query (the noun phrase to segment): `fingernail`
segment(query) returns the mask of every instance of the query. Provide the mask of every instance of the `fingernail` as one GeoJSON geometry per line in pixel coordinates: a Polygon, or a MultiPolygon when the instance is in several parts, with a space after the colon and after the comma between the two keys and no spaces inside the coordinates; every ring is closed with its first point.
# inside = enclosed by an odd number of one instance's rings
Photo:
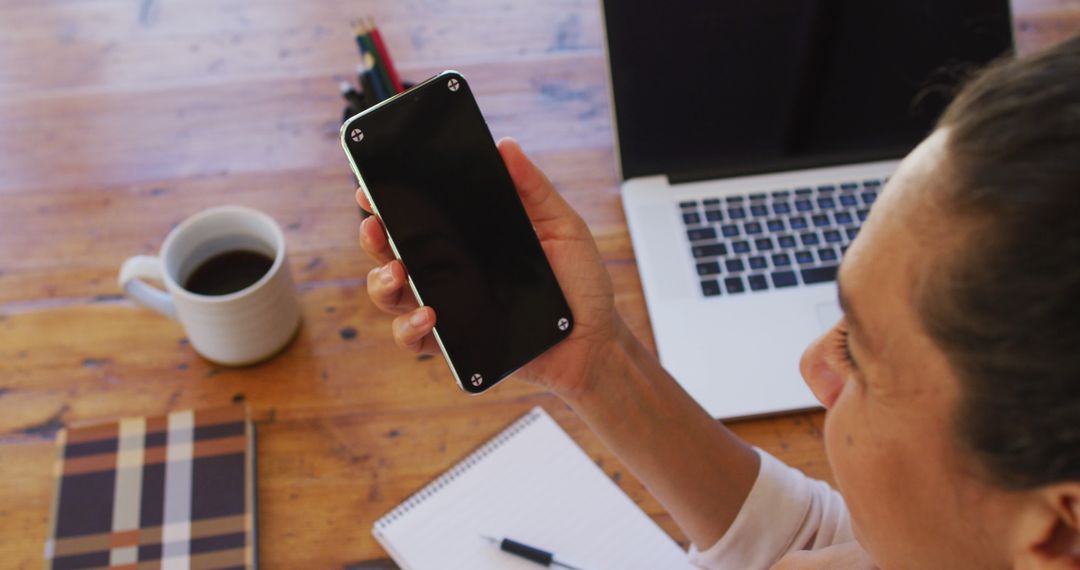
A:
{"type": "Polygon", "coordinates": [[[367,235],[364,225],[367,221],[367,218],[361,222],[359,234],[359,238],[361,242],[365,244],[371,241],[370,240],[367,235]]]}
{"type": "Polygon", "coordinates": [[[391,266],[389,263],[380,269],[380,279],[384,285],[389,285],[393,283],[394,278],[391,266]]]}
{"type": "Polygon", "coordinates": [[[426,311],[422,310],[416,312],[410,316],[409,321],[410,325],[415,328],[419,327],[423,325],[427,322],[428,318],[426,311]]]}

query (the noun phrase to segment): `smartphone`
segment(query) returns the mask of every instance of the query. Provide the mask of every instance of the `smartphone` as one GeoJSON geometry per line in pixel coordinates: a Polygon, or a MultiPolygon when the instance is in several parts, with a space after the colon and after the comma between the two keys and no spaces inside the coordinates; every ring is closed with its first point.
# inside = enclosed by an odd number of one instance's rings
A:
{"type": "Polygon", "coordinates": [[[459,73],[448,70],[349,119],[342,127],[342,144],[361,187],[387,231],[391,248],[407,269],[410,287],[421,304],[432,307],[437,315],[433,334],[459,387],[470,394],[485,391],[568,336],[574,327],[573,316],[465,78],[459,73]]]}

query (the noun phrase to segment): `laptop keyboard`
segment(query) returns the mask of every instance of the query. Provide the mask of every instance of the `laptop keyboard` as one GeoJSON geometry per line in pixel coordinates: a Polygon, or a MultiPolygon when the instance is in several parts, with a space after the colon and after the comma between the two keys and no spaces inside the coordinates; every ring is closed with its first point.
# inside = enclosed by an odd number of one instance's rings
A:
{"type": "Polygon", "coordinates": [[[785,190],[685,201],[678,203],[689,241],[703,295],[707,297],[757,292],[834,281],[841,258],[858,233],[885,180],[872,179],[859,182],[848,182],[785,190]]]}

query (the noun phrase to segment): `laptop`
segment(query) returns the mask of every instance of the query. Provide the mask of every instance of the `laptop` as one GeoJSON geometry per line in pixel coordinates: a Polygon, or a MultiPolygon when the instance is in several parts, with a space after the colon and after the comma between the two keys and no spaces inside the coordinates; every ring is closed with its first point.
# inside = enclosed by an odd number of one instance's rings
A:
{"type": "Polygon", "coordinates": [[[660,5],[642,0],[603,0],[603,7],[621,194],[661,363],[704,408],[720,419],[741,418],[817,407],[817,402],[800,377],[798,363],[805,346],[840,319],[835,283],[837,266],[900,159],[930,132],[964,73],[1010,52],[1013,43],[1008,0],[760,1],[671,0],[660,5]]]}

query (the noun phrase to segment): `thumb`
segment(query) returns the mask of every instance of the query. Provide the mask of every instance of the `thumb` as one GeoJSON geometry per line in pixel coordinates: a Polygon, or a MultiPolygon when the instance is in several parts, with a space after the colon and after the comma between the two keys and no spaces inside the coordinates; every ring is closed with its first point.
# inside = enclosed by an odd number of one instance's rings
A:
{"type": "Polygon", "coordinates": [[[577,220],[577,214],[555,189],[544,173],[525,155],[517,141],[508,137],[498,141],[497,146],[506,167],[514,183],[520,198],[531,221],[538,231],[542,231],[542,226],[557,227],[568,221],[577,220]]]}

